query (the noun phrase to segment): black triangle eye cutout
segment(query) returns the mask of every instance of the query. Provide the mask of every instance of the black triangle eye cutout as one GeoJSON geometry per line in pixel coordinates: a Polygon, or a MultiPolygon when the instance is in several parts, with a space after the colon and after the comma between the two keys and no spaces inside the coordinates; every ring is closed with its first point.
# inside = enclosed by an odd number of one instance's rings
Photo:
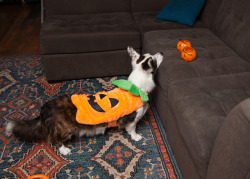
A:
{"type": "Polygon", "coordinates": [[[115,107],[119,102],[120,101],[114,98],[109,98],[109,99],[111,103],[111,108],[115,107]]]}
{"type": "Polygon", "coordinates": [[[101,94],[99,95],[101,100],[102,99],[107,96],[105,94],[101,94]]]}
{"type": "Polygon", "coordinates": [[[89,98],[88,102],[93,109],[99,112],[101,112],[105,113],[105,111],[99,106],[100,105],[93,100],[95,100],[95,96],[91,95],[89,95],[88,98],[89,98]]]}

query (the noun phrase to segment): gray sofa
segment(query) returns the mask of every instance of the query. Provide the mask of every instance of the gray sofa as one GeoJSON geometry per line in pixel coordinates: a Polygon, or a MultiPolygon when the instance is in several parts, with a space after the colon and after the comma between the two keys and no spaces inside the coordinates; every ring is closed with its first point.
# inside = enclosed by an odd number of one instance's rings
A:
{"type": "Polygon", "coordinates": [[[227,178],[250,178],[250,125],[249,121],[250,110],[249,106],[250,102],[250,26],[250,14],[248,10],[250,7],[250,2],[245,0],[222,0],[218,10],[212,21],[209,28],[199,28],[166,30],[147,32],[144,35],[144,39],[143,50],[152,53],[159,51],[164,52],[164,59],[157,73],[156,78],[158,82],[157,87],[152,98],[166,130],[168,139],[173,150],[184,177],[192,179],[197,178],[222,179],[227,178]],[[189,63],[181,60],[180,54],[176,49],[176,44],[179,39],[187,39],[192,43],[192,47],[197,50],[197,59],[189,63]]]}
{"type": "MultiPolygon", "coordinates": [[[[127,46],[131,46],[140,52],[143,49],[142,44],[145,32],[156,30],[170,29],[191,28],[188,26],[179,24],[174,22],[157,20],[156,17],[157,13],[166,5],[169,0],[107,0],[103,1],[93,0],[60,0],[43,0],[42,12],[44,18],[40,35],[40,41],[41,53],[43,57],[45,73],[48,81],[54,81],[70,79],[96,77],[102,76],[125,75],[130,73],[131,69],[130,60],[126,50],[127,46]]],[[[214,2],[204,7],[204,12],[208,11],[197,20],[194,27],[206,27],[211,24],[214,14],[214,8],[218,7],[218,2],[214,2]]]]}
{"type": "Polygon", "coordinates": [[[250,66],[250,12],[250,1],[244,0],[207,0],[205,5],[194,26],[190,27],[173,22],[157,20],[155,15],[167,4],[168,0],[107,0],[103,1],[93,0],[82,1],[78,0],[44,0],[44,7],[45,17],[41,33],[41,48],[46,76],[49,81],[93,77],[120,75],[128,74],[131,70],[129,58],[125,49],[129,45],[142,52],[156,53],[160,51],[164,53],[164,59],[156,75],[157,86],[152,95],[152,101],[166,130],[167,136],[184,178],[190,179],[203,178],[211,179],[250,178],[250,66]],[[188,39],[197,52],[197,59],[192,62],[186,62],[182,60],[176,46],[179,39],[188,39]]]}

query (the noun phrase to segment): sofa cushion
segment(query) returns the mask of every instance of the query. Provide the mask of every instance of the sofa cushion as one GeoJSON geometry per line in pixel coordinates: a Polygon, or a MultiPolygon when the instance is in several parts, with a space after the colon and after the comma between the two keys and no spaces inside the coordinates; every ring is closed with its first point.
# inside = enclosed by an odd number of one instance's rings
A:
{"type": "MultiPolygon", "coordinates": [[[[151,31],[162,30],[175,29],[179,29],[190,28],[189,26],[181,24],[175,22],[167,21],[156,19],[156,18],[158,11],[151,11],[149,12],[134,12],[133,15],[134,18],[138,27],[142,33],[148,32],[151,31]]],[[[199,21],[197,21],[194,26],[195,27],[204,27],[204,25],[199,21]]]]}
{"type": "Polygon", "coordinates": [[[45,16],[58,15],[70,15],[74,14],[95,13],[100,13],[119,12],[129,12],[131,9],[130,0],[107,0],[103,1],[97,0],[59,0],[61,1],[55,0],[43,0],[43,2],[45,10],[45,16]]]}
{"type": "Polygon", "coordinates": [[[131,4],[132,12],[139,12],[154,11],[158,11],[162,9],[169,1],[170,0],[152,0],[154,1],[150,0],[131,0],[131,4]]]}
{"type": "Polygon", "coordinates": [[[197,18],[197,20],[199,20],[205,25],[206,25],[207,28],[211,29],[211,27],[214,21],[215,17],[218,12],[218,10],[222,1],[223,0],[206,0],[202,10],[200,14],[197,18]]]}
{"type": "Polygon", "coordinates": [[[55,15],[47,18],[43,24],[41,31],[41,36],[40,40],[41,44],[41,50],[43,54],[70,53],[97,52],[107,51],[112,50],[124,50],[129,45],[135,48],[141,48],[140,33],[135,24],[130,13],[126,12],[118,12],[116,13],[85,14],[77,15],[55,15]]]}
{"type": "MultiPolygon", "coordinates": [[[[67,80],[87,78],[100,77],[112,76],[121,75],[128,75],[132,69],[131,64],[131,60],[126,49],[122,50],[118,50],[114,51],[102,52],[70,54],[61,54],[43,55],[43,64],[47,80],[51,82],[60,80],[67,80]]],[[[141,49],[134,49],[139,53],[141,49]]]]}
{"type": "Polygon", "coordinates": [[[250,62],[250,49],[249,51],[250,45],[250,15],[249,11],[250,7],[250,1],[244,0],[223,0],[221,5],[215,18],[213,26],[213,31],[223,40],[228,44],[243,58],[249,62],[250,62]]]}
{"type": "Polygon", "coordinates": [[[230,74],[243,72],[250,71],[250,64],[244,60],[221,40],[217,37],[208,29],[197,28],[195,29],[189,29],[167,30],[158,31],[150,32],[145,33],[144,38],[144,51],[151,53],[155,53],[160,51],[164,53],[164,59],[159,69],[158,70],[156,79],[161,87],[167,92],[168,87],[170,83],[176,81],[185,79],[201,77],[206,76],[213,76],[230,74]],[[179,40],[180,39],[185,39],[190,41],[193,47],[197,52],[197,59],[191,62],[187,62],[181,59],[181,55],[177,50],[176,46],[179,40]]]}
{"type": "Polygon", "coordinates": [[[169,104],[177,122],[180,131],[190,151],[202,179],[205,178],[206,172],[216,136],[220,128],[228,113],[239,103],[245,99],[250,97],[250,72],[244,72],[242,73],[227,75],[204,77],[199,78],[182,80],[171,83],[169,87],[168,97],[169,104]]]}
{"type": "Polygon", "coordinates": [[[205,2],[205,0],[170,0],[170,2],[161,10],[157,16],[157,19],[173,21],[183,24],[191,26],[193,26],[197,17],[199,14],[205,2]]]}

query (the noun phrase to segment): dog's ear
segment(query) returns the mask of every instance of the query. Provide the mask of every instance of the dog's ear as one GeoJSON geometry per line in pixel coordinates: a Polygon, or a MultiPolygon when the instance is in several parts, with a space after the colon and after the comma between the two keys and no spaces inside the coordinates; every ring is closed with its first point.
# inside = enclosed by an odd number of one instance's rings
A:
{"type": "Polygon", "coordinates": [[[128,53],[132,60],[133,61],[137,60],[140,56],[132,47],[128,46],[127,49],[128,53]]]}
{"type": "Polygon", "coordinates": [[[136,66],[136,62],[138,58],[139,59],[140,56],[132,47],[128,46],[127,50],[129,55],[130,56],[132,60],[131,61],[133,70],[136,66]]]}
{"type": "Polygon", "coordinates": [[[157,63],[157,68],[158,68],[163,60],[163,54],[164,53],[160,52],[154,55],[154,59],[156,59],[157,63]]]}

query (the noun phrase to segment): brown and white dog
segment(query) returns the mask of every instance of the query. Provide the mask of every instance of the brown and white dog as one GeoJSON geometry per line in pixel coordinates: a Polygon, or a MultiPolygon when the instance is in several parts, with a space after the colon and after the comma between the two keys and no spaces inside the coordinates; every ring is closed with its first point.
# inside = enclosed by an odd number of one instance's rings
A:
{"type": "MultiPolygon", "coordinates": [[[[76,115],[77,109],[72,102],[70,95],[64,95],[45,103],[41,109],[40,116],[32,120],[18,120],[9,122],[6,128],[6,132],[14,135],[24,141],[31,142],[36,142],[45,141],[53,143],[58,148],[60,153],[64,155],[70,154],[71,150],[63,145],[65,142],[75,135],[79,137],[86,135],[87,136],[91,136],[100,134],[104,134],[107,127],[107,123],[92,125],[79,124],[76,120],[76,115]]],[[[128,47],[127,50],[129,55],[132,59],[132,71],[128,78],[128,80],[141,89],[144,93],[150,93],[155,86],[154,79],[154,74],[161,63],[163,59],[163,55],[161,52],[154,55],[146,54],[140,56],[132,47],[128,47]]],[[[121,117],[117,122],[120,128],[125,128],[126,130],[133,140],[138,141],[143,137],[136,133],[136,125],[146,112],[150,104],[146,103],[143,106],[127,116],[121,117]]]]}

